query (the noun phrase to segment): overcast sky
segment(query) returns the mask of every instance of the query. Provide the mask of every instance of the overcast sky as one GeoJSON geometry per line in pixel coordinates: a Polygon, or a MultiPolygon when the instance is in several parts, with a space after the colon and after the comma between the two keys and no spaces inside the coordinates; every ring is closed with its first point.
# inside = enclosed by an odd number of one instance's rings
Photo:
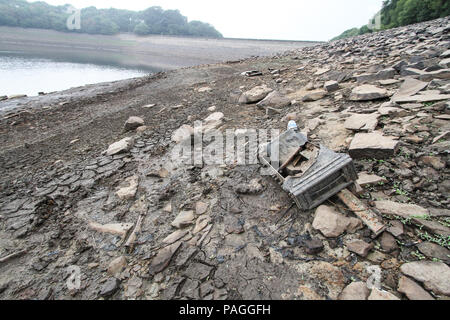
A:
{"type": "Polygon", "coordinates": [[[365,25],[381,8],[383,0],[220,0],[148,0],[144,1],[138,0],[43,0],[48,3],[58,5],[69,3],[78,8],[83,8],[89,6],[95,6],[99,8],[115,8],[135,10],[142,10],[152,6],[160,6],[164,9],[177,9],[190,20],[198,20],[210,23],[226,37],[237,38],[277,39],[290,40],[310,40],[327,41],[348,29],[365,25]]]}

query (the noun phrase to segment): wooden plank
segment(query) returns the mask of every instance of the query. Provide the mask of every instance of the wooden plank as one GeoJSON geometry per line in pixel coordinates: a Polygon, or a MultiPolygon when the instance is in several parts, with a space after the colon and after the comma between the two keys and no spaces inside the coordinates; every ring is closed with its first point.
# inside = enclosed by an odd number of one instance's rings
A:
{"type": "Polygon", "coordinates": [[[386,228],[386,226],[376,214],[372,211],[352,193],[348,189],[344,189],[336,195],[363,221],[376,236],[383,232],[386,228]]]}

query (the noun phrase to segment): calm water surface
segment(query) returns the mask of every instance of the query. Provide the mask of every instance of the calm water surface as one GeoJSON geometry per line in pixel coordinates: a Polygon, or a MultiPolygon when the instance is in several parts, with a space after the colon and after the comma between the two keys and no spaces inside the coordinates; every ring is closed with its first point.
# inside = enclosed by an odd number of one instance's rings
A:
{"type": "Polygon", "coordinates": [[[88,64],[72,62],[64,62],[47,59],[18,56],[13,53],[4,52],[0,52],[0,96],[6,95],[23,94],[30,96],[38,95],[39,92],[47,92],[59,91],[88,84],[120,80],[148,75],[149,71],[128,69],[115,66],[88,64]]]}

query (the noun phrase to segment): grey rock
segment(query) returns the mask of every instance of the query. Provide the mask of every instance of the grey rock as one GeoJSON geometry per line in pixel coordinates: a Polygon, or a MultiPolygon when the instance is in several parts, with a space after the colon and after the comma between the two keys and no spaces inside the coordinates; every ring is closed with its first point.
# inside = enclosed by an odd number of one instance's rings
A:
{"type": "Polygon", "coordinates": [[[384,232],[381,237],[380,242],[382,249],[388,252],[391,252],[399,248],[398,247],[396,240],[390,233],[386,232],[384,232]]]}
{"type": "Polygon", "coordinates": [[[269,93],[273,91],[273,89],[266,87],[268,86],[262,85],[264,86],[259,86],[252,89],[248,91],[243,93],[239,99],[239,103],[244,104],[249,104],[256,103],[264,99],[269,93]]]}
{"type": "Polygon", "coordinates": [[[418,284],[414,281],[408,278],[409,277],[402,276],[399,281],[397,290],[407,296],[409,300],[436,300],[418,284]]]}
{"type": "Polygon", "coordinates": [[[369,297],[368,296],[368,300],[400,300],[400,299],[391,293],[386,291],[380,290],[376,288],[373,288],[369,297]]]}
{"type": "Polygon", "coordinates": [[[306,251],[307,254],[314,255],[319,253],[323,250],[324,246],[321,240],[317,239],[310,239],[312,240],[308,240],[304,241],[304,243],[306,251]]]}
{"type": "Polygon", "coordinates": [[[337,81],[330,80],[330,81],[325,82],[324,87],[327,92],[333,92],[339,90],[339,85],[337,81]]]}
{"type": "Polygon", "coordinates": [[[378,119],[381,115],[377,113],[373,113],[371,114],[354,114],[349,117],[345,122],[344,125],[346,129],[356,131],[374,131],[378,124],[378,119]]]}
{"type": "Polygon", "coordinates": [[[381,99],[388,97],[388,95],[387,90],[379,88],[375,86],[371,85],[363,85],[353,89],[350,95],[349,100],[354,101],[365,101],[381,99]]]}
{"type": "Polygon", "coordinates": [[[346,231],[351,232],[358,228],[362,226],[360,220],[355,218],[348,218],[335,211],[331,206],[321,205],[316,209],[315,216],[314,220],[312,225],[314,229],[318,230],[326,237],[337,237],[346,231]]]}
{"type": "Polygon", "coordinates": [[[419,206],[413,204],[409,204],[399,203],[391,201],[385,200],[381,200],[379,201],[375,201],[375,206],[377,210],[384,214],[392,216],[399,216],[405,218],[410,218],[414,216],[421,216],[428,215],[429,211],[426,209],[419,206]]]}
{"type": "Polygon", "coordinates": [[[125,122],[125,126],[124,129],[127,133],[127,131],[131,131],[136,129],[139,127],[144,125],[144,121],[142,118],[134,116],[132,116],[125,122]]]}
{"type": "Polygon", "coordinates": [[[103,285],[100,292],[100,296],[105,297],[110,297],[118,290],[120,285],[120,281],[118,279],[114,278],[109,278],[103,285]]]}
{"type": "Polygon", "coordinates": [[[355,159],[368,158],[383,159],[391,157],[395,154],[398,148],[398,142],[390,137],[383,136],[380,132],[375,132],[371,133],[357,133],[353,139],[349,148],[349,153],[351,157],[355,159]]]}
{"type": "Polygon", "coordinates": [[[106,154],[110,156],[122,153],[127,152],[130,150],[134,143],[134,139],[130,137],[128,137],[121,140],[110,145],[107,151],[106,150],[106,154]]]}
{"type": "Polygon", "coordinates": [[[428,86],[428,82],[424,82],[411,78],[407,78],[401,86],[398,91],[391,99],[395,102],[401,98],[399,97],[408,97],[414,95],[424,89],[428,86]]]}
{"type": "Polygon", "coordinates": [[[304,96],[302,99],[303,102],[310,102],[319,100],[323,98],[327,95],[327,92],[323,90],[318,90],[313,92],[312,92],[304,96]]]}
{"type": "Polygon", "coordinates": [[[353,282],[346,287],[345,287],[343,291],[339,294],[338,300],[367,300],[368,297],[370,292],[368,288],[367,287],[366,283],[362,282],[353,282]]]}
{"type": "Polygon", "coordinates": [[[176,218],[171,224],[172,226],[180,229],[190,225],[194,223],[195,217],[194,212],[191,210],[187,211],[181,211],[176,218]]]}
{"type": "Polygon", "coordinates": [[[436,294],[450,295],[450,267],[443,263],[439,262],[421,261],[416,262],[412,262],[403,264],[400,268],[401,272],[406,275],[411,277],[420,282],[423,283],[425,288],[432,291],[436,294]]]}
{"type": "Polygon", "coordinates": [[[424,242],[417,245],[418,250],[423,254],[429,258],[432,259],[434,258],[439,259],[444,262],[448,264],[450,263],[450,250],[439,245],[431,242],[424,242]]]}
{"type": "Polygon", "coordinates": [[[177,251],[181,245],[181,242],[177,242],[164,248],[159,250],[155,257],[152,260],[149,267],[149,273],[153,275],[158,273],[164,270],[169,264],[173,256],[177,251]]]}
{"type": "Polygon", "coordinates": [[[365,242],[361,240],[356,240],[346,244],[348,250],[357,254],[362,257],[366,257],[371,249],[373,248],[373,244],[369,243],[371,244],[365,242]]]}

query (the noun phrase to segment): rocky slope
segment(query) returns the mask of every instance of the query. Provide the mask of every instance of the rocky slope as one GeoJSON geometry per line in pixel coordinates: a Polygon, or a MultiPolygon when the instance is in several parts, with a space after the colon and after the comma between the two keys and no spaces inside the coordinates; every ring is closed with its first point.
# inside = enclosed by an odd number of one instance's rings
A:
{"type": "Polygon", "coordinates": [[[447,299],[450,295],[449,145],[450,57],[450,18],[434,21],[303,49],[268,58],[261,58],[183,69],[105,87],[103,92],[91,95],[67,95],[61,100],[23,101],[23,108],[7,110],[0,121],[1,142],[0,169],[0,297],[4,299],[411,299],[447,299]],[[199,120],[220,131],[251,128],[284,130],[293,118],[312,141],[321,143],[336,151],[349,153],[354,159],[363,190],[359,197],[386,223],[387,229],[377,237],[335,196],[314,211],[299,211],[273,178],[260,174],[260,166],[212,165],[182,166],[172,161],[171,152],[181,138],[190,135],[194,121],[199,120]],[[241,73],[257,69],[263,75],[247,76],[241,73]]]}

